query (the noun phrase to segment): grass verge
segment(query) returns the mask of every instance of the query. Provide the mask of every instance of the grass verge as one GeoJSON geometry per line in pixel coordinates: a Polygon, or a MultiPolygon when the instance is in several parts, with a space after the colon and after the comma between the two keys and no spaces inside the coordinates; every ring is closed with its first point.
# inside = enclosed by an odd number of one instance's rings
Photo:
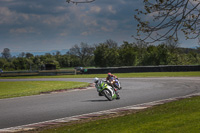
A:
{"type": "MultiPolygon", "coordinates": [[[[195,71],[197,72],[151,72],[135,73],[113,73],[116,75],[120,78],[132,78],[137,77],[135,78],[142,77],[200,77],[200,71],[195,71]]],[[[0,77],[0,79],[12,79],[29,78],[93,78],[95,77],[104,78],[108,75],[106,74],[85,74],[81,75],[66,75],[50,76],[27,76],[11,77],[0,77]]]]}
{"type": "Polygon", "coordinates": [[[70,89],[74,88],[85,87],[89,85],[88,83],[80,82],[74,82],[66,81],[68,82],[62,81],[17,81],[15,82],[0,82],[0,99],[16,97],[25,96],[36,95],[45,92],[53,91],[57,90],[70,89]]]}
{"type": "Polygon", "coordinates": [[[181,132],[188,133],[196,133],[200,131],[200,106],[199,101],[200,103],[200,97],[193,97],[193,98],[181,100],[157,106],[135,113],[131,114],[127,114],[127,115],[114,118],[94,121],[83,123],[75,124],[59,127],[57,128],[40,131],[42,133],[64,133],[68,132],[73,133],[101,133],[106,132],[113,133],[117,132],[124,133],[145,133],[154,132],[152,133],[161,132],[174,132],[183,133],[181,132]]]}

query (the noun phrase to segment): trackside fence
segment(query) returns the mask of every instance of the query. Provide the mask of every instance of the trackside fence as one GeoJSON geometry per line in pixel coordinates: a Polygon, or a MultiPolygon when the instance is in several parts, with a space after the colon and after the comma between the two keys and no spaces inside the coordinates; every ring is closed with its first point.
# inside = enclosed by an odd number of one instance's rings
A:
{"type": "Polygon", "coordinates": [[[109,72],[114,73],[126,73],[143,72],[178,72],[195,71],[200,71],[200,65],[188,65],[186,66],[142,66],[126,67],[113,67],[107,68],[109,67],[103,68],[95,68],[87,69],[87,73],[86,71],[85,74],[104,74],[109,72]]]}
{"type": "Polygon", "coordinates": [[[188,65],[186,66],[143,66],[125,67],[114,67],[96,68],[84,69],[81,71],[77,71],[76,69],[66,70],[51,70],[33,71],[16,71],[2,72],[0,73],[0,77],[4,77],[23,76],[48,76],[63,75],[67,75],[86,74],[105,74],[109,72],[114,73],[125,73],[144,72],[177,72],[196,71],[200,71],[200,65],[188,65]]]}
{"type": "Polygon", "coordinates": [[[48,76],[63,75],[73,75],[81,73],[76,71],[77,70],[43,70],[41,71],[12,71],[4,72],[0,73],[0,76],[2,77],[6,77],[21,76],[48,76]]]}

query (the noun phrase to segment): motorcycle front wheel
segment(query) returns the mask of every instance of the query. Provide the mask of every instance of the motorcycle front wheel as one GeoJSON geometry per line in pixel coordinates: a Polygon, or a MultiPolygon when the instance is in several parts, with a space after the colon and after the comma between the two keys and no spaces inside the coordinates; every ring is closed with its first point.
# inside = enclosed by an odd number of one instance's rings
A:
{"type": "Polygon", "coordinates": [[[106,98],[110,101],[114,100],[112,99],[112,95],[110,91],[106,89],[104,90],[103,91],[103,92],[106,98]]]}

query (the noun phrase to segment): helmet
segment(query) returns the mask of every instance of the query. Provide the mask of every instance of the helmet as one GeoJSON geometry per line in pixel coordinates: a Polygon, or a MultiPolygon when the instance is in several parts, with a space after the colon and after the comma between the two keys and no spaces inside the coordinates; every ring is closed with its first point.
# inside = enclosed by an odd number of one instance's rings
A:
{"type": "Polygon", "coordinates": [[[94,79],[94,83],[97,83],[99,80],[99,78],[95,77],[94,79]]]}
{"type": "Polygon", "coordinates": [[[108,76],[111,76],[111,73],[108,73],[108,76]]]}

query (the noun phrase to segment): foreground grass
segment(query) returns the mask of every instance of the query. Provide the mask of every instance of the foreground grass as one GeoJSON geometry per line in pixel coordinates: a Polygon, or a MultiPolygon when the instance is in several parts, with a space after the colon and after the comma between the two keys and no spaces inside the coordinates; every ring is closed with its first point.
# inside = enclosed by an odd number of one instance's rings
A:
{"type": "MultiPolygon", "coordinates": [[[[200,77],[200,71],[195,71],[197,72],[151,72],[135,73],[112,73],[118,76],[120,78],[132,78],[136,77],[134,78],[143,77],[200,77]]],[[[108,75],[106,74],[85,74],[81,75],[66,75],[50,76],[27,76],[11,77],[0,77],[0,79],[12,79],[29,78],[93,78],[95,77],[104,78],[108,75]]]]}
{"type": "Polygon", "coordinates": [[[39,94],[43,92],[46,92],[58,90],[69,89],[75,88],[88,86],[88,83],[78,82],[73,82],[67,81],[69,82],[61,81],[19,81],[15,82],[0,82],[0,99],[7,98],[18,97],[23,96],[27,96],[39,94]]]}
{"type": "Polygon", "coordinates": [[[123,133],[145,133],[154,132],[152,133],[159,132],[157,133],[163,132],[167,132],[172,133],[170,132],[187,133],[196,133],[200,131],[200,97],[193,97],[195,98],[186,99],[153,107],[153,108],[149,109],[136,113],[120,117],[108,119],[94,121],[81,124],[78,124],[52,129],[42,131],[42,133],[64,133],[68,132],[73,133],[107,133],[105,132],[114,133],[118,132],[123,133]]]}

